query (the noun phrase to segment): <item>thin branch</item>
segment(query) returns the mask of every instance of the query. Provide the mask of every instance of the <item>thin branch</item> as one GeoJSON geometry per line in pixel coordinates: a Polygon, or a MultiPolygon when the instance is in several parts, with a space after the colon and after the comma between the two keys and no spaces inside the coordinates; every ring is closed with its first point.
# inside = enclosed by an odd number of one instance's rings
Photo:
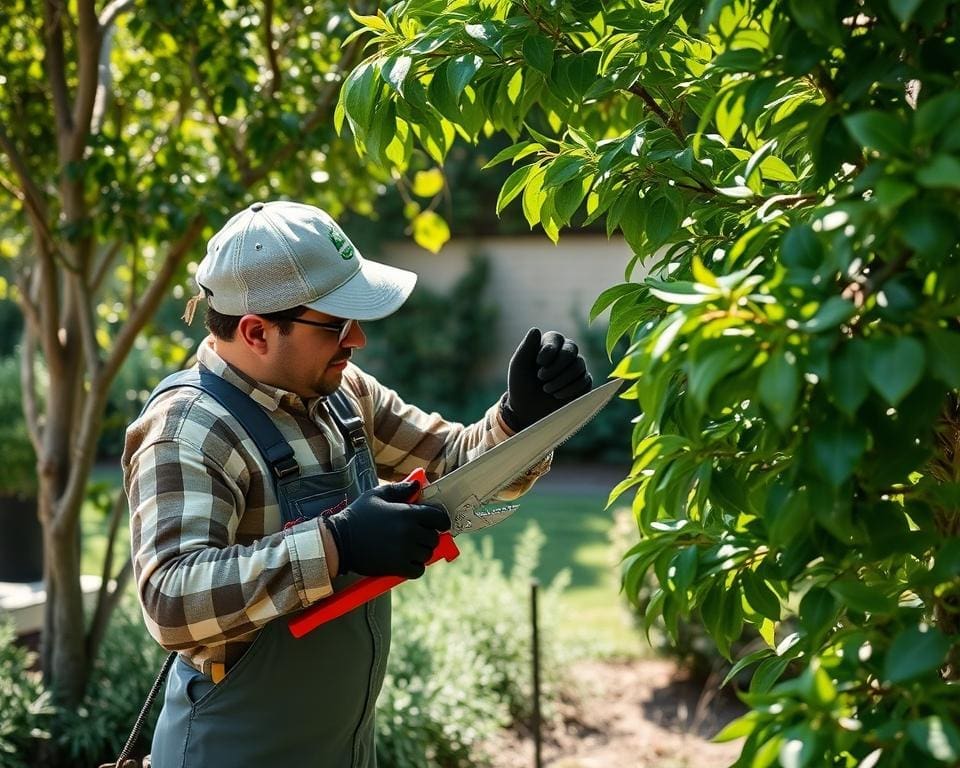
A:
{"type": "Polygon", "coordinates": [[[2,124],[0,124],[0,147],[7,156],[21,186],[15,196],[22,201],[31,219],[31,224],[34,230],[51,251],[55,251],[54,241],[47,222],[47,210],[43,195],[24,159],[6,132],[2,124]]]}
{"type": "Polygon", "coordinates": [[[677,117],[669,115],[656,101],[648,90],[643,85],[635,84],[627,90],[631,93],[641,98],[650,110],[656,115],[663,125],[667,128],[680,140],[681,144],[685,143],[686,137],[684,133],[677,117]]]}
{"type": "Polygon", "coordinates": [[[195,55],[190,55],[189,66],[194,82],[208,111],[213,117],[214,123],[224,145],[242,173],[247,173],[249,169],[249,163],[245,155],[236,142],[236,138],[228,128],[227,119],[218,113],[212,95],[207,87],[197,64],[195,55]]]}
{"type": "Polygon", "coordinates": [[[271,80],[267,92],[268,96],[272,98],[282,85],[282,74],[278,57],[277,46],[273,33],[274,0],[265,0],[265,5],[263,25],[265,39],[264,43],[267,53],[271,74],[271,80]]]}
{"type": "Polygon", "coordinates": [[[62,151],[66,145],[66,139],[70,136],[73,127],[66,79],[63,37],[62,15],[68,11],[63,3],[56,0],[44,0],[44,19],[43,28],[45,40],[45,63],[53,97],[54,112],[58,131],[58,140],[62,151]]]}
{"type": "Polygon", "coordinates": [[[91,626],[86,639],[86,647],[89,659],[94,660],[100,647],[112,614],[123,594],[132,575],[132,558],[128,557],[124,565],[113,580],[114,587],[98,598],[91,626]]]}
{"type": "Polygon", "coordinates": [[[70,461],[69,476],[64,491],[58,502],[58,508],[65,510],[78,510],[93,461],[96,436],[99,431],[110,385],[113,381],[140,331],[153,315],[163,298],[184,256],[193,246],[201,233],[206,222],[205,216],[199,213],[189,224],[183,235],[171,246],[163,263],[141,301],[133,310],[113,342],[111,353],[92,378],[78,423],[75,449],[70,461]]]}
{"type": "Polygon", "coordinates": [[[109,248],[105,249],[99,263],[95,267],[91,278],[88,283],[90,292],[94,293],[99,290],[114,261],[124,244],[121,240],[117,240],[109,248]]]}
{"type": "MultiPolygon", "coordinates": [[[[359,39],[355,39],[344,53],[327,83],[325,90],[320,94],[315,108],[304,120],[299,129],[300,136],[309,135],[322,123],[330,120],[330,110],[338,95],[343,81],[343,74],[352,69],[365,43],[359,39]]],[[[293,154],[301,149],[301,143],[292,140],[282,145],[276,152],[257,167],[248,169],[241,179],[243,186],[248,188],[265,177],[273,168],[289,159],[293,154]]]]}
{"type": "Polygon", "coordinates": [[[78,28],[76,43],[78,84],[73,110],[73,128],[66,156],[62,160],[77,161],[81,159],[91,130],[94,106],[99,85],[101,47],[103,42],[103,37],[93,0],[77,0],[78,28]]]}
{"type": "MultiPolygon", "coordinates": [[[[100,586],[93,616],[87,637],[87,650],[89,658],[94,658],[107,625],[112,607],[110,600],[111,594],[122,593],[123,589],[118,579],[113,590],[109,587],[112,576],[115,547],[121,519],[127,509],[126,496],[122,488],[118,492],[112,506],[108,530],[106,552],[104,558],[100,586]]],[[[120,573],[127,569],[132,564],[129,558],[120,573]]]]}

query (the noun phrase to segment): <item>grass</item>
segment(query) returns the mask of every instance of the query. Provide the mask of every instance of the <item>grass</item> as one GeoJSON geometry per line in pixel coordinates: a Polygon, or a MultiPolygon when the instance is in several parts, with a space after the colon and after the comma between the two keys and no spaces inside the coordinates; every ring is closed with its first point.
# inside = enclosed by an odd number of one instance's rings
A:
{"type": "Polygon", "coordinates": [[[514,541],[530,522],[536,522],[547,537],[535,576],[545,585],[563,569],[570,571],[570,585],[562,596],[563,615],[559,626],[562,642],[586,645],[596,655],[627,657],[643,655],[648,647],[640,632],[632,626],[619,594],[618,555],[610,545],[609,534],[613,524],[611,512],[604,509],[606,494],[602,491],[567,493],[536,487],[518,501],[520,507],[513,517],[484,533],[493,540],[494,553],[508,569],[511,564],[514,541]]]}
{"type": "MultiPolygon", "coordinates": [[[[559,626],[562,643],[584,647],[591,655],[633,657],[643,655],[648,647],[639,632],[632,626],[619,594],[617,555],[609,544],[609,533],[613,524],[611,512],[604,509],[606,494],[602,489],[564,492],[536,485],[529,493],[518,500],[520,507],[512,517],[481,535],[492,538],[495,556],[503,561],[506,570],[511,566],[515,540],[532,520],[541,528],[546,538],[535,577],[546,585],[564,568],[570,571],[570,585],[562,596],[563,613],[559,626]]],[[[102,496],[99,503],[87,500],[82,513],[83,536],[82,567],[84,573],[100,574],[106,546],[109,514],[102,496]]],[[[91,484],[105,490],[118,488],[121,482],[119,466],[100,466],[94,472],[91,484]]],[[[129,551],[129,535],[125,524],[118,534],[115,568],[119,567],[129,551]]]]}

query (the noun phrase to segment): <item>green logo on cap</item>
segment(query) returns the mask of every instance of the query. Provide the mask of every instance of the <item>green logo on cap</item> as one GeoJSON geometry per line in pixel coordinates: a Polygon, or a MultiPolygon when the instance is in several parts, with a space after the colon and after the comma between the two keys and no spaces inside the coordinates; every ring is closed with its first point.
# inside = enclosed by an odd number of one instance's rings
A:
{"type": "Polygon", "coordinates": [[[355,250],[352,244],[336,229],[331,229],[329,235],[332,242],[343,260],[350,260],[355,255],[355,250]]]}

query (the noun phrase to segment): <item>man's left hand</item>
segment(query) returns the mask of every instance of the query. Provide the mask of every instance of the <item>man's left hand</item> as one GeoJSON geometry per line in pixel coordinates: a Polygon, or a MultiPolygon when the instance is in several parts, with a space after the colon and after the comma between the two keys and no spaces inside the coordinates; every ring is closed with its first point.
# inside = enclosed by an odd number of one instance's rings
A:
{"type": "Polygon", "coordinates": [[[592,378],[576,344],[554,330],[541,335],[540,329],[531,328],[512,356],[508,370],[508,390],[501,403],[501,413],[508,426],[517,431],[529,426],[568,402],[591,390],[592,378]]]}

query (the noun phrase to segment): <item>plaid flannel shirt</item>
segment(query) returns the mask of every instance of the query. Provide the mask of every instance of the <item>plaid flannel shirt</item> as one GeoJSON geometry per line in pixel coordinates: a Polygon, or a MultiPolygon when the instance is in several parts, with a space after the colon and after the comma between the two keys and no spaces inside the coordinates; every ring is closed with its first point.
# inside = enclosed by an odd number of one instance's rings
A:
{"type": "MultiPolygon", "coordinates": [[[[231,668],[267,622],[299,610],[332,593],[317,518],[282,529],[280,512],[267,465],[241,425],[213,398],[191,387],[162,393],[128,429],[122,463],[131,516],[130,523],[134,571],[147,629],[164,648],[178,651],[197,669],[208,675],[214,662],[231,668]]],[[[405,404],[398,395],[350,363],[344,373],[342,387],[362,419],[380,479],[397,482],[421,465],[433,481],[512,435],[494,404],[480,421],[466,427],[405,404]]],[[[199,364],[237,386],[265,408],[292,448],[304,475],[337,470],[346,464],[346,443],[321,397],[305,400],[289,392],[254,381],[227,364],[214,351],[209,337],[198,350],[199,364]]],[[[549,467],[549,458],[500,492],[503,499],[519,496],[549,467]]]]}

